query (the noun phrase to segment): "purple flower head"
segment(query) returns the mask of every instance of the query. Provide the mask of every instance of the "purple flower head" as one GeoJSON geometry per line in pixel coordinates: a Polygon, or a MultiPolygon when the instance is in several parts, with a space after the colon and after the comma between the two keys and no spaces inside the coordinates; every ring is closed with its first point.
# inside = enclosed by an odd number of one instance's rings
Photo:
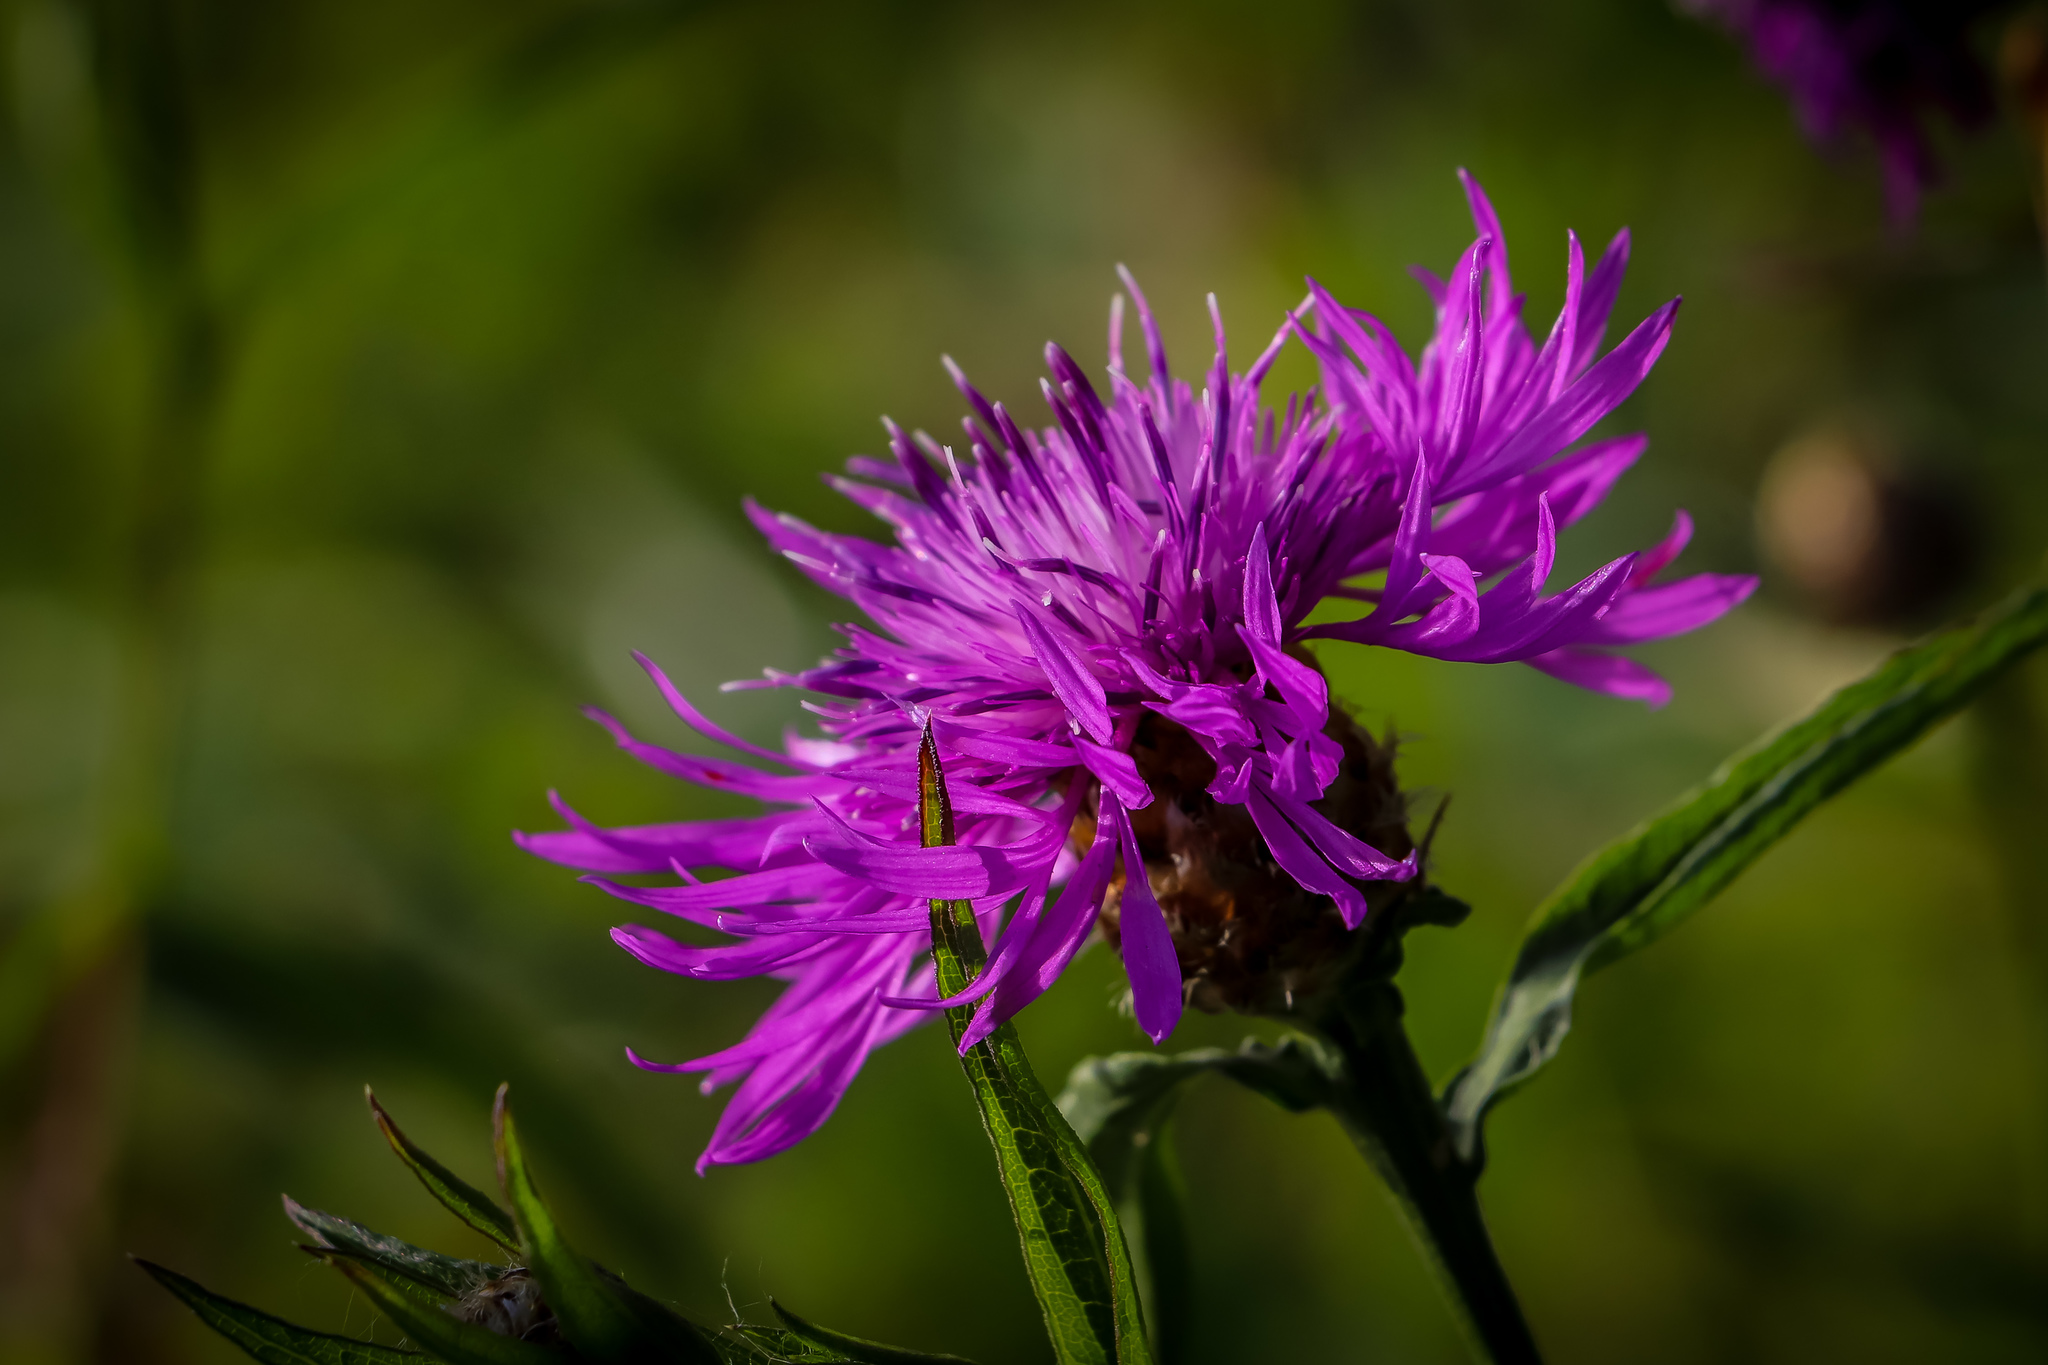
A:
{"type": "Polygon", "coordinates": [[[1839,144],[1853,127],[1862,129],[1876,143],[1893,221],[1904,225],[1915,217],[1920,197],[1940,175],[1927,133],[1928,116],[1941,109],[1965,127],[1982,123],[1994,109],[1988,76],[1968,41],[1974,20],[1996,7],[1999,0],[1681,0],[1696,13],[1719,22],[1744,42],[1760,71],[1785,90],[1808,136],[1822,145],[1839,144]]]}
{"type": "Polygon", "coordinates": [[[691,1062],[635,1064],[737,1087],[698,1166],[756,1160],[789,1147],[823,1123],[869,1052],[943,1006],[972,1005],[967,1047],[1047,990],[1099,925],[1121,950],[1137,1022],[1156,1043],[1171,1033],[1200,972],[1199,894],[1161,852],[1189,822],[1254,848],[1271,888],[1237,884],[1226,912],[1254,927],[1281,892],[1324,933],[1345,938],[1379,895],[1418,872],[1387,756],[1334,710],[1306,640],[1331,638],[1470,662],[1524,661],[1577,685],[1658,704],[1669,692],[1660,678],[1609,648],[1689,630],[1718,617],[1750,593],[1753,579],[1705,575],[1655,583],[1690,533],[1682,512],[1669,539],[1550,591],[1556,532],[1588,512],[1645,446],[1640,436],[1575,444],[1637,387],[1668,340],[1675,300],[1598,355],[1628,253],[1624,232],[1589,272],[1572,237],[1565,308],[1540,345],[1524,331],[1497,217],[1476,183],[1465,181],[1479,235],[1436,296],[1436,334],[1412,359],[1374,316],[1342,307],[1318,285],[1244,370],[1232,370],[1214,300],[1216,354],[1200,388],[1172,376],[1153,314],[1127,273],[1147,367],[1142,381],[1125,366],[1122,299],[1112,304],[1107,375],[1100,385],[1055,345],[1040,390],[1052,423],[1030,430],[948,364],[971,412],[955,447],[887,426],[893,461],[857,457],[834,486],[890,526],[894,544],[830,533],[749,505],[771,545],[873,623],[841,627],[847,643],[813,670],[742,685],[803,688],[824,737],[788,737],[780,754],[719,731],[642,658],[678,715],[749,760],[700,758],[639,742],[610,716],[595,715],[635,757],[690,782],[759,799],[768,811],[754,818],[601,830],[556,800],[569,831],[518,836],[528,850],[579,869],[614,896],[724,933],[733,941],[699,947],[634,924],[614,930],[615,941],[651,966],[704,980],[771,975],[790,985],[741,1043],[691,1062]],[[941,1002],[928,967],[928,898],[971,899],[992,953],[969,989],[941,1002]],[[957,824],[955,847],[919,847],[916,754],[927,722],[943,755],[957,824]],[[1319,388],[1267,407],[1260,387],[1279,352],[1297,340],[1321,363],[1319,388]],[[1309,626],[1310,611],[1329,598],[1364,604],[1356,619],[1309,626]],[[650,887],[608,879],[652,872],[674,880],[650,887]]]}

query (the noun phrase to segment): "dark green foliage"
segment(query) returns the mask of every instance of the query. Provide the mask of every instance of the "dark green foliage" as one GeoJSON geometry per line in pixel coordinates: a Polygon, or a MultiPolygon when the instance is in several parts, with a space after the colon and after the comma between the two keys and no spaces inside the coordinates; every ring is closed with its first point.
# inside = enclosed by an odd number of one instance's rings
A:
{"type": "Polygon", "coordinates": [[[1185,1237],[1181,1185],[1170,1120],[1183,1083],[1208,1072],[1226,1075],[1292,1113],[1328,1109],[1393,1192],[1474,1345],[1488,1361],[1536,1361],[1535,1349],[1479,1214],[1474,1186],[1479,1171],[1451,1159],[1445,1122],[1404,1033],[1399,993],[1374,970],[1380,959],[1366,954],[1334,997],[1323,1002],[1318,1022],[1326,1037],[1294,1034],[1273,1045],[1248,1038],[1236,1052],[1210,1048],[1176,1055],[1128,1053],[1083,1060],[1073,1072],[1059,1102],[1088,1143],[1119,1201],[1140,1219],[1150,1307],[1162,1357],[1173,1361],[1188,1333],[1194,1299],[1185,1237]]]}
{"type": "Polygon", "coordinates": [[[392,1323],[435,1358],[450,1365],[549,1365],[564,1358],[561,1352],[533,1343],[498,1334],[482,1326],[462,1321],[438,1308],[427,1306],[393,1286],[353,1257],[329,1251],[324,1258],[357,1286],[392,1323]]]}
{"type": "Polygon", "coordinates": [[[1180,1360],[1193,1305],[1180,1176],[1171,1120],[1182,1083],[1208,1072],[1226,1075],[1294,1113],[1327,1105],[1342,1066],[1321,1041],[1299,1034],[1272,1045],[1248,1038],[1236,1052],[1204,1048],[1177,1054],[1132,1052],[1085,1059],[1075,1067],[1056,1102],[1089,1152],[1127,1223],[1136,1226],[1149,1328],[1162,1361],[1180,1360]]]}
{"type": "Polygon", "coordinates": [[[727,1326],[712,1341],[723,1365],[970,1365],[959,1357],[910,1352],[823,1329],[802,1319],[771,1299],[772,1307],[785,1325],[774,1327],[746,1324],[727,1326]]]}
{"type": "Polygon", "coordinates": [[[1299,1034],[1272,1045],[1248,1038],[1237,1051],[1202,1049],[1177,1054],[1123,1053],[1085,1059],[1074,1068],[1057,1102],[1114,1190],[1121,1188],[1132,1142],[1162,1122],[1182,1082],[1213,1071],[1269,1098],[1292,1113],[1329,1105],[1331,1089],[1341,1075],[1341,1062],[1322,1040],[1299,1034]]]}
{"type": "Polygon", "coordinates": [[[475,1189],[410,1141],[385,1112],[367,1085],[364,1093],[377,1125],[396,1153],[434,1197],[470,1227],[514,1253],[521,1247],[513,1219],[488,1196],[475,1189]]]}
{"type": "Polygon", "coordinates": [[[438,1199],[487,1236],[505,1218],[524,1265],[508,1267],[444,1256],[284,1198],[286,1216],[315,1243],[302,1248],[345,1275],[420,1351],[402,1351],[298,1327],[212,1293],[181,1275],[140,1259],[136,1263],[222,1335],[267,1365],[387,1365],[420,1358],[455,1365],[538,1365],[565,1360],[600,1365],[965,1365],[959,1357],[919,1354],[833,1332],[775,1306],[782,1327],[735,1324],[714,1331],[701,1328],[578,1253],[567,1241],[537,1191],[501,1085],[493,1110],[499,1182],[514,1212],[510,1215],[407,1139],[373,1098],[369,1099],[377,1124],[399,1156],[438,1199]],[[512,1298],[521,1312],[512,1322],[492,1308],[512,1298]],[[536,1287],[540,1293],[520,1297],[510,1291],[536,1287]]]}
{"type": "Polygon", "coordinates": [[[202,1321],[265,1365],[392,1365],[422,1359],[419,1354],[301,1328],[209,1291],[187,1277],[137,1257],[134,1263],[193,1310],[202,1321]]]}
{"type": "Polygon", "coordinates": [[[350,1220],[301,1206],[287,1195],[282,1197],[286,1216],[321,1248],[336,1249],[444,1298],[456,1298],[506,1273],[506,1267],[447,1256],[380,1234],[350,1220]]]}
{"type": "Polygon", "coordinates": [[[1581,977],[1649,944],[1701,907],[1816,807],[1911,744],[1968,702],[2001,672],[2048,640],[2048,588],[2030,586],[1980,616],[1898,652],[1866,677],[1840,690],[1809,714],[1727,761],[1702,787],[1625,838],[1594,855],[1534,913],[1477,1059],[1449,1086],[1445,1105],[1464,1160],[1482,1160],[1481,1128],[1488,1107],[1553,1057],[1569,1029],[1571,1000],[1581,977]]]}
{"type": "Polygon", "coordinates": [[[605,1271],[571,1247],[541,1199],[526,1162],[507,1101],[507,1087],[500,1086],[493,1111],[494,1138],[500,1182],[510,1203],[529,1270],[539,1281],[563,1335],[580,1356],[596,1365],[654,1365],[654,1361],[716,1365],[718,1357],[698,1328],[605,1271]]]}
{"type": "Polygon", "coordinates": [[[819,1351],[826,1353],[825,1358],[858,1362],[862,1365],[969,1365],[960,1358],[948,1355],[933,1355],[907,1351],[830,1330],[807,1321],[771,1298],[770,1306],[789,1333],[819,1351]]]}

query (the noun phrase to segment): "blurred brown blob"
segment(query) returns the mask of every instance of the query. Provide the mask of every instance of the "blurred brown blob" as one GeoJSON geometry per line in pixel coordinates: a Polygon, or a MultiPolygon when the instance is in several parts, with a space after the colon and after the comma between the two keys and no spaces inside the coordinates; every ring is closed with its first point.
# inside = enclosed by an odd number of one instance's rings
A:
{"type": "Polygon", "coordinates": [[[2006,27],[1999,42],[1998,63],[2001,79],[2014,96],[2026,126],[2038,142],[2048,125],[2048,16],[2029,10],[2019,13],[2006,27]]]}
{"type": "Polygon", "coordinates": [[[1969,501],[1960,478],[1931,469],[1903,464],[1874,438],[1832,427],[1801,436],[1782,449],[1767,467],[1757,501],[1758,536],[1764,554],[1796,588],[1816,615],[1834,624],[1884,628],[1916,626],[1932,615],[1972,576],[1978,559],[1969,501]]]}
{"type": "Polygon", "coordinates": [[[2008,93],[2008,102],[2029,138],[2034,155],[2036,216],[2044,237],[2048,241],[2048,15],[2030,7],[2015,16],[2005,29],[1999,44],[1998,63],[2001,79],[2008,93]]]}

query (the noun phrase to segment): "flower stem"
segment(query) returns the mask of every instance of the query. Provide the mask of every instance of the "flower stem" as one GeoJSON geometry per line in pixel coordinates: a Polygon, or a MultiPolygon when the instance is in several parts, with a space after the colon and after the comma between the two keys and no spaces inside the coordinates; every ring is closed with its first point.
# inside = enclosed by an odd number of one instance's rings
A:
{"type": "Polygon", "coordinates": [[[1494,1365],[1538,1365],[1537,1346],[1494,1249],[1479,1208],[1476,1191],[1479,1168],[1458,1159],[1445,1119],[1402,1025],[1402,999],[1391,982],[1362,983],[1325,1013],[1320,1026],[1344,1057],[1346,1076],[1332,1107],[1343,1126],[1395,1195],[1480,1356],[1494,1365]]]}

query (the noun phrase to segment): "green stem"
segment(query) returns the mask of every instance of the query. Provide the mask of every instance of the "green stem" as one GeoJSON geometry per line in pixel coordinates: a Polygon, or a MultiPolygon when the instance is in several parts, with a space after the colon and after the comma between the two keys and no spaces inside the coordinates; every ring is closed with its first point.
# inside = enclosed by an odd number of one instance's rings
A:
{"type": "MultiPolygon", "coordinates": [[[[1974,741],[1970,772],[1978,807],[1977,822],[1994,856],[2002,882],[2013,961],[2021,979],[2027,1034],[2019,1043],[2029,1063],[2017,1074],[2048,1075],[2048,908],[2048,849],[2039,835],[2048,814],[2048,730],[2033,685],[2033,665],[2023,661],[1982,691],[1971,713],[1974,741]]],[[[2036,1251],[2048,1250],[2048,1185],[2031,1163],[2015,1179],[2011,1202],[2024,1239],[2036,1251]]],[[[2017,1092],[2023,1149],[2037,1149],[2048,1134],[2048,1089],[2038,1084],[2017,1092]]]]}
{"type": "Polygon", "coordinates": [[[1402,1026],[1400,993],[1387,982],[1370,982],[1334,1006],[1321,1021],[1322,1030],[1341,1051],[1347,1075],[1331,1106],[1349,1135],[1393,1191],[1477,1350],[1494,1365],[1538,1365],[1541,1356],[1485,1226],[1476,1197],[1477,1168],[1460,1161],[1442,1112],[1402,1026]]]}

